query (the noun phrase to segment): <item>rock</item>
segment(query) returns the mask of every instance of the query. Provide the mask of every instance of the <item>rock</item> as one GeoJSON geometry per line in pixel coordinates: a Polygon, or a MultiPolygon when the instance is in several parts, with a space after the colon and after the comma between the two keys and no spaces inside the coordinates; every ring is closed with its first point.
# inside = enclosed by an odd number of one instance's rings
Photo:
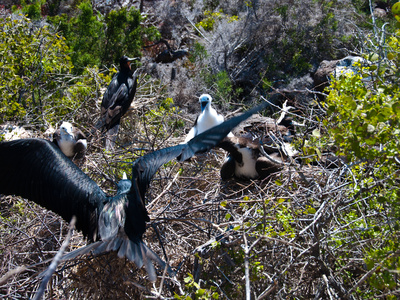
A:
{"type": "Polygon", "coordinates": [[[329,84],[330,77],[332,73],[336,78],[342,75],[349,72],[357,72],[356,68],[354,68],[354,64],[364,58],[357,56],[348,56],[344,58],[339,60],[332,60],[330,61],[326,60],[322,61],[320,65],[314,75],[314,89],[322,93],[329,84]]]}

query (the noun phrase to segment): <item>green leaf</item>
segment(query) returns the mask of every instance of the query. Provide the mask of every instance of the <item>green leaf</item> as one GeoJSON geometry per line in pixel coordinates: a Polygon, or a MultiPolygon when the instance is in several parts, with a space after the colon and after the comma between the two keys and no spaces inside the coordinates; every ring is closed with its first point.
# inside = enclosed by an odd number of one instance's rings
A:
{"type": "Polygon", "coordinates": [[[215,299],[219,299],[219,294],[216,292],[215,291],[212,295],[212,298],[215,299]]]}
{"type": "Polygon", "coordinates": [[[196,296],[200,296],[200,297],[204,295],[206,292],[206,290],[204,289],[198,289],[196,292],[196,296]]]}
{"type": "Polygon", "coordinates": [[[193,279],[193,275],[189,274],[188,273],[188,277],[185,277],[184,280],[185,283],[190,283],[193,279]]]}
{"type": "Polygon", "coordinates": [[[308,207],[307,209],[307,213],[310,214],[315,214],[316,213],[316,209],[312,207],[308,207]]]}
{"type": "Polygon", "coordinates": [[[315,129],[312,131],[312,135],[317,138],[320,138],[321,136],[320,131],[317,129],[315,129]]]}

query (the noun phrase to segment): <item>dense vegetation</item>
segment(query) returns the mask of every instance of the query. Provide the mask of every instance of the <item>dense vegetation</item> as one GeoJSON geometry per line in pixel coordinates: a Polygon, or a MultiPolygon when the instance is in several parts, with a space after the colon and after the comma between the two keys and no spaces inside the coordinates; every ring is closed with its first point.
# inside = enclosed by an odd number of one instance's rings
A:
{"type": "MultiPolygon", "coordinates": [[[[148,209],[153,219],[145,238],[150,247],[165,258],[177,272],[175,279],[165,278],[152,286],[145,278],[145,272],[111,255],[85,258],[63,264],[55,274],[47,292],[49,297],[104,299],[124,299],[154,297],[184,299],[281,299],[396,299],[399,294],[400,247],[399,201],[400,71],[400,10],[390,10],[395,1],[282,1],[155,1],[153,6],[146,2],[142,13],[135,7],[107,9],[100,2],[68,1],[70,9],[62,11],[64,2],[55,0],[32,0],[19,3],[12,7],[0,7],[0,122],[29,128],[32,136],[47,137],[45,132],[67,118],[89,132],[98,117],[101,95],[116,70],[114,65],[122,54],[139,58],[136,65],[141,71],[139,86],[132,110],[123,121],[117,151],[106,153],[94,136],[82,169],[107,191],[114,192],[113,180],[119,180],[124,170],[129,175],[129,161],[149,151],[180,142],[198,110],[197,96],[206,91],[213,96],[215,106],[227,115],[232,111],[251,106],[264,99],[271,101],[271,110],[264,113],[275,117],[284,100],[297,109],[291,114],[300,126],[294,144],[299,153],[296,160],[288,161],[283,171],[263,181],[241,182],[220,182],[218,172],[225,155],[219,150],[185,164],[170,163],[162,168],[152,184],[148,209]],[[326,89],[322,91],[314,84],[313,75],[322,61],[342,58],[349,54],[360,56],[358,63],[342,74],[332,74],[326,89]],[[188,48],[190,56],[169,64],[155,64],[154,57],[165,49],[162,43],[153,44],[161,38],[168,41],[173,49],[188,48]],[[341,164],[332,170],[325,165],[326,157],[340,157],[341,164]],[[379,4],[385,14],[380,17],[370,14],[379,4]]],[[[6,298],[23,299],[33,296],[41,280],[36,273],[44,269],[46,260],[53,257],[66,235],[67,227],[58,217],[23,199],[1,196],[0,229],[1,276],[7,275],[7,280],[0,278],[0,294],[6,298]],[[25,266],[13,275],[7,272],[25,266]]],[[[85,243],[76,232],[70,245],[71,249],[85,243]]]]}

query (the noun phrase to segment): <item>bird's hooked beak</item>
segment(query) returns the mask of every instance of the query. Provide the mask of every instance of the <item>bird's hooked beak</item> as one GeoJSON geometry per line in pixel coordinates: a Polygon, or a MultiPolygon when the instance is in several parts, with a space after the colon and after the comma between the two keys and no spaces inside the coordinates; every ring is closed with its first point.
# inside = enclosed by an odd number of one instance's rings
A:
{"type": "Polygon", "coordinates": [[[211,96],[208,95],[208,94],[204,94],[200,96],[199,100],[201,107],[201,111],[203,112],[207,106],[211,101],[211,96]]]}
{"type": "Polygon", "coordinates": [[[131,62],[137,59],[135,58],[131,58],[127,57],[127,64],[131,70],[131,62]]]}
{"type": "Polygon", "coordinates": [[[68,128],[62,126],[61,128],[60,126],[60,134],[62,134],[64,136],[71,136],[72,134],[73,133],[69,131],[68,128]]]}

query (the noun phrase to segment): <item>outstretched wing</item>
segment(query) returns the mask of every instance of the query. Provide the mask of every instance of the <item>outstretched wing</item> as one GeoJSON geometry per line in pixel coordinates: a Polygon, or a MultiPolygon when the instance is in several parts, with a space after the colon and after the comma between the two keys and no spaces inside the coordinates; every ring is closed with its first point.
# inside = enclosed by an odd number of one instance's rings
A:
{"type": "Polygon", "coordinates": [[[132,182],[131,193],[139,193],[142,200],[143,201],[147,189],[152,178],[159,168],[159,167],[175,158],[179,159],[180,162],[188,159],[197,153],[203,152],[207,151],[216,146],[224,139],[233,128],[253,114],[263,109],[267,106],[267,102],[264,103],[238,116],[232,118],[196,136],[186,143],[158,150],[141,157],[134,161],[132,171],[132,182]]]}
{"type": "Polygon", "coordinates": [[[91,239],[95,239],[97,232],[97,218],[107,199],[105,194],[94,181],[85,174],[52,143],[46,140],[38,139],[23,139],[0,143],[0,194],[18,195],[35,202],[46,208],[51,210],[63,217],[66,221],[70,221],[74,214],[77,218],[76,227],[91,239]]]}
{"type": "MultiPolygon", "coordinates": [[[[71,258],[92,250],[96,253],[112,250],[117,251],[119,257],[126,256],[129,260],[134,261],[139,268],[144,265],[149,275],[149,280],[156,281],[156,274],[153,261],[162,267],[166,266],[159,256],[149,249],[142,240],[142,236],[146,229],[146,223],[149,219],[146,209],[144,200],[146,191],[152,178],[159,168],[164,164],[175,158],[186,159],[199,152],[208,150],[217,145],[234,127],[257,111],[263,109],[266,105],[261,105],[239,116],[231,119],[195,137],[187,143],[165,148],[148,154],[137,159],[133,162],[132,171],[131,187],[127,194],[123,193],[118,194],[109,202],[105,206],[99,220],[100,233],[102,237],[102,241],[77,250],[64,257],[65,258],[71,258]]],[[[172,270],[167,266],[168,273],[172,273],[172,270]]]]}
{"type": "Polygon", "coordinates": [[[245,120],[255,113],[264,109],[268,106],[268,102],[264,102],[257,106],[238,116],[232,118],[202,133],[196,136],[187,143],[188,147],[183,150],[181,155],[177,158],[181,161],[185,161],[197,153],[205,152],[218,145],[220,141],[226,137],[232,129],[233,129],[243,121],[245,120]]]}

